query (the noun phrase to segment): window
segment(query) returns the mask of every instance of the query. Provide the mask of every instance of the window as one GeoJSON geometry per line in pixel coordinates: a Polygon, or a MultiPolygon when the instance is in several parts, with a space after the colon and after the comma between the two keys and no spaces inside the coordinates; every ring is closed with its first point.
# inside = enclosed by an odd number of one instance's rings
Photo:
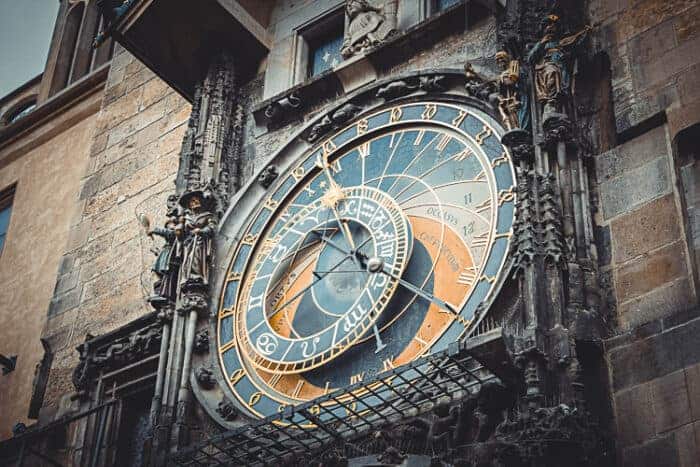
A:
{"type": "Polygon", "coordinates": [[[343,41],[343,34],[341,30],[339,34],[337,33],[317,42],[317,45],[311,45],[309,67],[309,77],[315,76],[325,71],[338,65],[343,59],[340,52],[343,41]]]}
{"type": "Polygon", "coordinates": [[[434,15],[462,2],[462,0],[427,0],[426,6],[427,16],[434,15]]]}
{"type": "Polygon", "coordinates": [[[29,113],[36,108],[36,100],[28,103],[17,109],[12,113],[8,116],[7,121],[8,124],[12,123],[20,119],[29,113]]]}
{"type": "Polygon", "coordinates": [[[8,229],[11,214],[14,189],[12,188],[0,194],[0,254],[2,253],[8,229]]]}
{"type": "Polygon", "coordinates": [[[337,9],[324,15],[319,19],[315,19],[313,23],[302,26],[297,32],[298,36],[295,65],[294,84],[298,84],[338,65],[344,60],[340,52],[343,44],[345,15],[343,9],[337,9]]]}

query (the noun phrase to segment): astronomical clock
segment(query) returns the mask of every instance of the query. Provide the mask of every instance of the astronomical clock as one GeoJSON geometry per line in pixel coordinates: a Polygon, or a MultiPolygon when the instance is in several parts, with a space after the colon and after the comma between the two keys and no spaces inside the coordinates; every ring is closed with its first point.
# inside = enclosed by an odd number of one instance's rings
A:
{"type": "MultiPolygon", "coordinates": [[[[240,411],[252,418],[263,418],[353,384],[447,348],[450,343],[468,337],[483,316],[476,309],[491,300],[504,274],[515,211],[515,173],[508,150],[501,143],[502,128],[486,113],[459,100],[422,100],[413,98],[362,113],[288,159],[285,168],[247,213],[236,212],[239,222],[238,241],[225,254],[226,270],[215,308],[215,357],[230,397],[240,411]]],[[[342,400],[330,400],[321,415],[348,410],[342,400]]]]}

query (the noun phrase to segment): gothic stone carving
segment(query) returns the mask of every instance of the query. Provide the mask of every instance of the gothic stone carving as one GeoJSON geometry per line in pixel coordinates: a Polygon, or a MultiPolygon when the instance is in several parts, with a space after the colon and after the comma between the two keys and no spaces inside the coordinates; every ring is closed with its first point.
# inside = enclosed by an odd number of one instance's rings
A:
{"type": "Polygon", "coordinates": [[[100,371],[107,371],[128,365],[158,352],[162,331],[158,325],[152,325],[133,332],[129,335],[116,340],[109,344],[94,348],[89,347],[89,339],[93,337],[88,334],[88,341],[78,347],[80,355],[78,364],[74,370],[72,377],[74,387],[79,391],[87,391],[90,384],[100,371]]]}
{"type": "Polygon", "coordinates": [[[182,263],[180,269],[180,283],[183,290],[200,289],[209,285],[209,270],[212,253],[212,238],[216,230],[217,220],[212,212],[215,202],[212,192],[205,189],[204,191],[197,190],[188,192],[182,196],[179,202],[185,210],[175,231],[182,244],[182,263]]]}
{"type": "Polygon", "coordinates": [[[276,122],[282,119],[284,115],[296,110],[301,107],[302,102],[298,94],[293,92],[288,95],[274,102],[267,106],[264,112],[265,117],[271,122],[276,122]]]}
{"type": "Polygon", "coordinates": [[[397,0],[391,0],[385,1],[383,6],[379,7],[374,6],[367,0],[346,0],[346,12],[348,23],[341,51],[342,57],[347,58],[367,50],[380,44],[396,32],[396,22],[397,0]]]}
{"type": "Polygon", "coordinates": [[[351,103],[347,103],[333,113],[325,116],[311,128],[306,138],[309,143],[312,143],[318,140],[324,135],[332,130],[339,129],[342,125],[350,120],[362,110],[361,108],[351,103]]]}
{"type": "Polygon", "coordinates": [[[208,352],[210,343],[209,334],[209,330],[205,328],[197,332],[193,346],[193,351],[197,354],[204,354],[208,352]]]}
{"type": "Polygon", "coordinates": [[[216,385],[216,380],[213,375],[211,368],[202,366],[196,370],[195,375],[196,380],[203,389],[208,390],[213,389],[216,385]]]}
{"type": "Polygon", "coordinates": [[[260,183],[262,187],[266,189],[270,187],[274,181],[279,175],[278,168],[274,165],[268,165],[260,174],[258,178],[258,182],[260,183]]]}
{"type": "Polygon", "coordinates": [[[177,204],[177,195],[169,195],[167,201],[168,208],[166,220],[163,228],[155,228],[149,232],[149,237],[154,235],[162,237],[165,241],[159,252],[156,260],[152,268],[157,278],[154,284],[154,294],[147,300],[156,308],[160,308],[169,303],[174,303],[176,297],[178,272],[181,259],[179,255],[179,246],[176,242],[177,238],[176,231],[180,214],[177,204]]]}
{"type": "Polygon", "coordinates": [[[219,415],[226,421],[233,421],[237,418],[238,414],[237,410],[231,401],[224,396],[221,401],[220,401],[216,410],[219,415]]]}

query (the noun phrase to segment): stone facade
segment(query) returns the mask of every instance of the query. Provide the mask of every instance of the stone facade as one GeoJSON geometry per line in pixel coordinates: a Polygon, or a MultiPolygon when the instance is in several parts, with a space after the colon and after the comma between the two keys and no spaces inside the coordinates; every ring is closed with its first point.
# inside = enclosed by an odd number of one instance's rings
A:
{"type": "Polygon", "coordinates": [[[85,340],[85,336],[104,334],[148,312],[149,307],[145,300],[151,292],[151,267],[154,257],[152,249],[158,245],[147,236],[138,218],[143,215],[156,219],[164,216],[165,198],[174,191],[173,181],[177,168],[178,155],[190,106],[127,52],[122,50],[115,55],[106,84],[101,109],[94,119],[94,132],[91,138],[87,170],[81,175],[79,198],[80,211],[70,229],[56,284],[56,289],[48,310],[48,321],[44,334],[54,348],[62,348],[55,355],[44,403],[45,410],[56,410],[71,384],[71,374],[77,362],[75,348],[85,340]]]}
{"type": "MultiPolygon", "coordinates": [[[[700,69],[700,6],[695,0],[591,0],[586,3],[588,21],[572,21],[577,28],[587,22],[595,27],[581,61],[590,67],[574,70],[573,89],[586,97],[575,110],[582,131],[581,154],[588,172],[574,172],[590,190],[603,327],[602,343],[604,366],[597,378],[597,413],[615,434],[617,466],[700,467],[700,313],[698,303],[700,249],[700,173],[696,140],[700,118],[700,91],[694,80],[700,69]]],[[[166,217],[166,197],[176,192],[175,180],[192,106],[128,51],[117,45],[108,70],[95,70],[85,78],[103,73],[89,93],[25,132],[0,137],[0,190],[16,182],[12,223],[0,262],[0,322],[1,352],[20,356],[16,371],[0,378],[0,439],[10,438],[13,423],[27,420],[35,364],[42,358],[39,336],[48,342],[53,357],[42,400],[39,426],[79,410],[80,403],[72,379],[80,358],[75,348],[96,336],[109,335],[154,311],[146,300],[152,293],[152,264],[161,241],[149,239],[142,223],[146,217],[156,226],[166,217]]],[[[273,46],[263,63],[242,82],[237,98],[243,109],[239,167],[240,186],[255,183],[255,177],[291,138],[364,86],[401,76],[438,69],[461,70],[469,62],[484,76],[497,76],[495,59],[504,10],[494,15],[484,9],[462,24],[453,11],[431,23],[427,15],[435,2],[408,0],[399,2],[396,27],[411,34],[411,42],[382,55],[381,48],[368,54],[372,72],[363,76],[358,65],[341,65],[324,76],[307,79],[297,33],[342,7],[343,1],[279,1],[271,11],[255,10],[253,17],[271,33],[273,46]],[[277,120],[264,117],[265,111],[306,86],[315,90],[297,107],[277,120]]],[[[203,408],[196,407],[194,438],[203,438],[217,430],[203,408]]],[[[2,101],[3,112],[33,93],[23,88],[14,101],[2,101]]],[[[535,5],[535,1],[499,2],[511,5],[535,5]]]]}

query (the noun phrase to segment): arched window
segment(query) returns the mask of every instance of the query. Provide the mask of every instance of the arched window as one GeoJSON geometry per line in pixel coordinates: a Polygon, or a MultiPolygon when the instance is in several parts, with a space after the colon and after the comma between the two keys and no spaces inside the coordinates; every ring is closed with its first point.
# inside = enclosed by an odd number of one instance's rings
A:
{"type": "Polygon", "coordinates": [[[36,94],[31,96],[25,97],[8,109],[0,119],[0,125],[7,125],[19,120],[36,108],[37,102],[37,98],[36,94]]]}
{"type": "Polygon", "coordinates": [[[76,51],[80,32],[84,14],[85,5],[82,1],[69,7],[63,27],[58,54],[56,60],[56,65],[50,92],[51,96],[68,85],[76,55],[76,51]]]}

